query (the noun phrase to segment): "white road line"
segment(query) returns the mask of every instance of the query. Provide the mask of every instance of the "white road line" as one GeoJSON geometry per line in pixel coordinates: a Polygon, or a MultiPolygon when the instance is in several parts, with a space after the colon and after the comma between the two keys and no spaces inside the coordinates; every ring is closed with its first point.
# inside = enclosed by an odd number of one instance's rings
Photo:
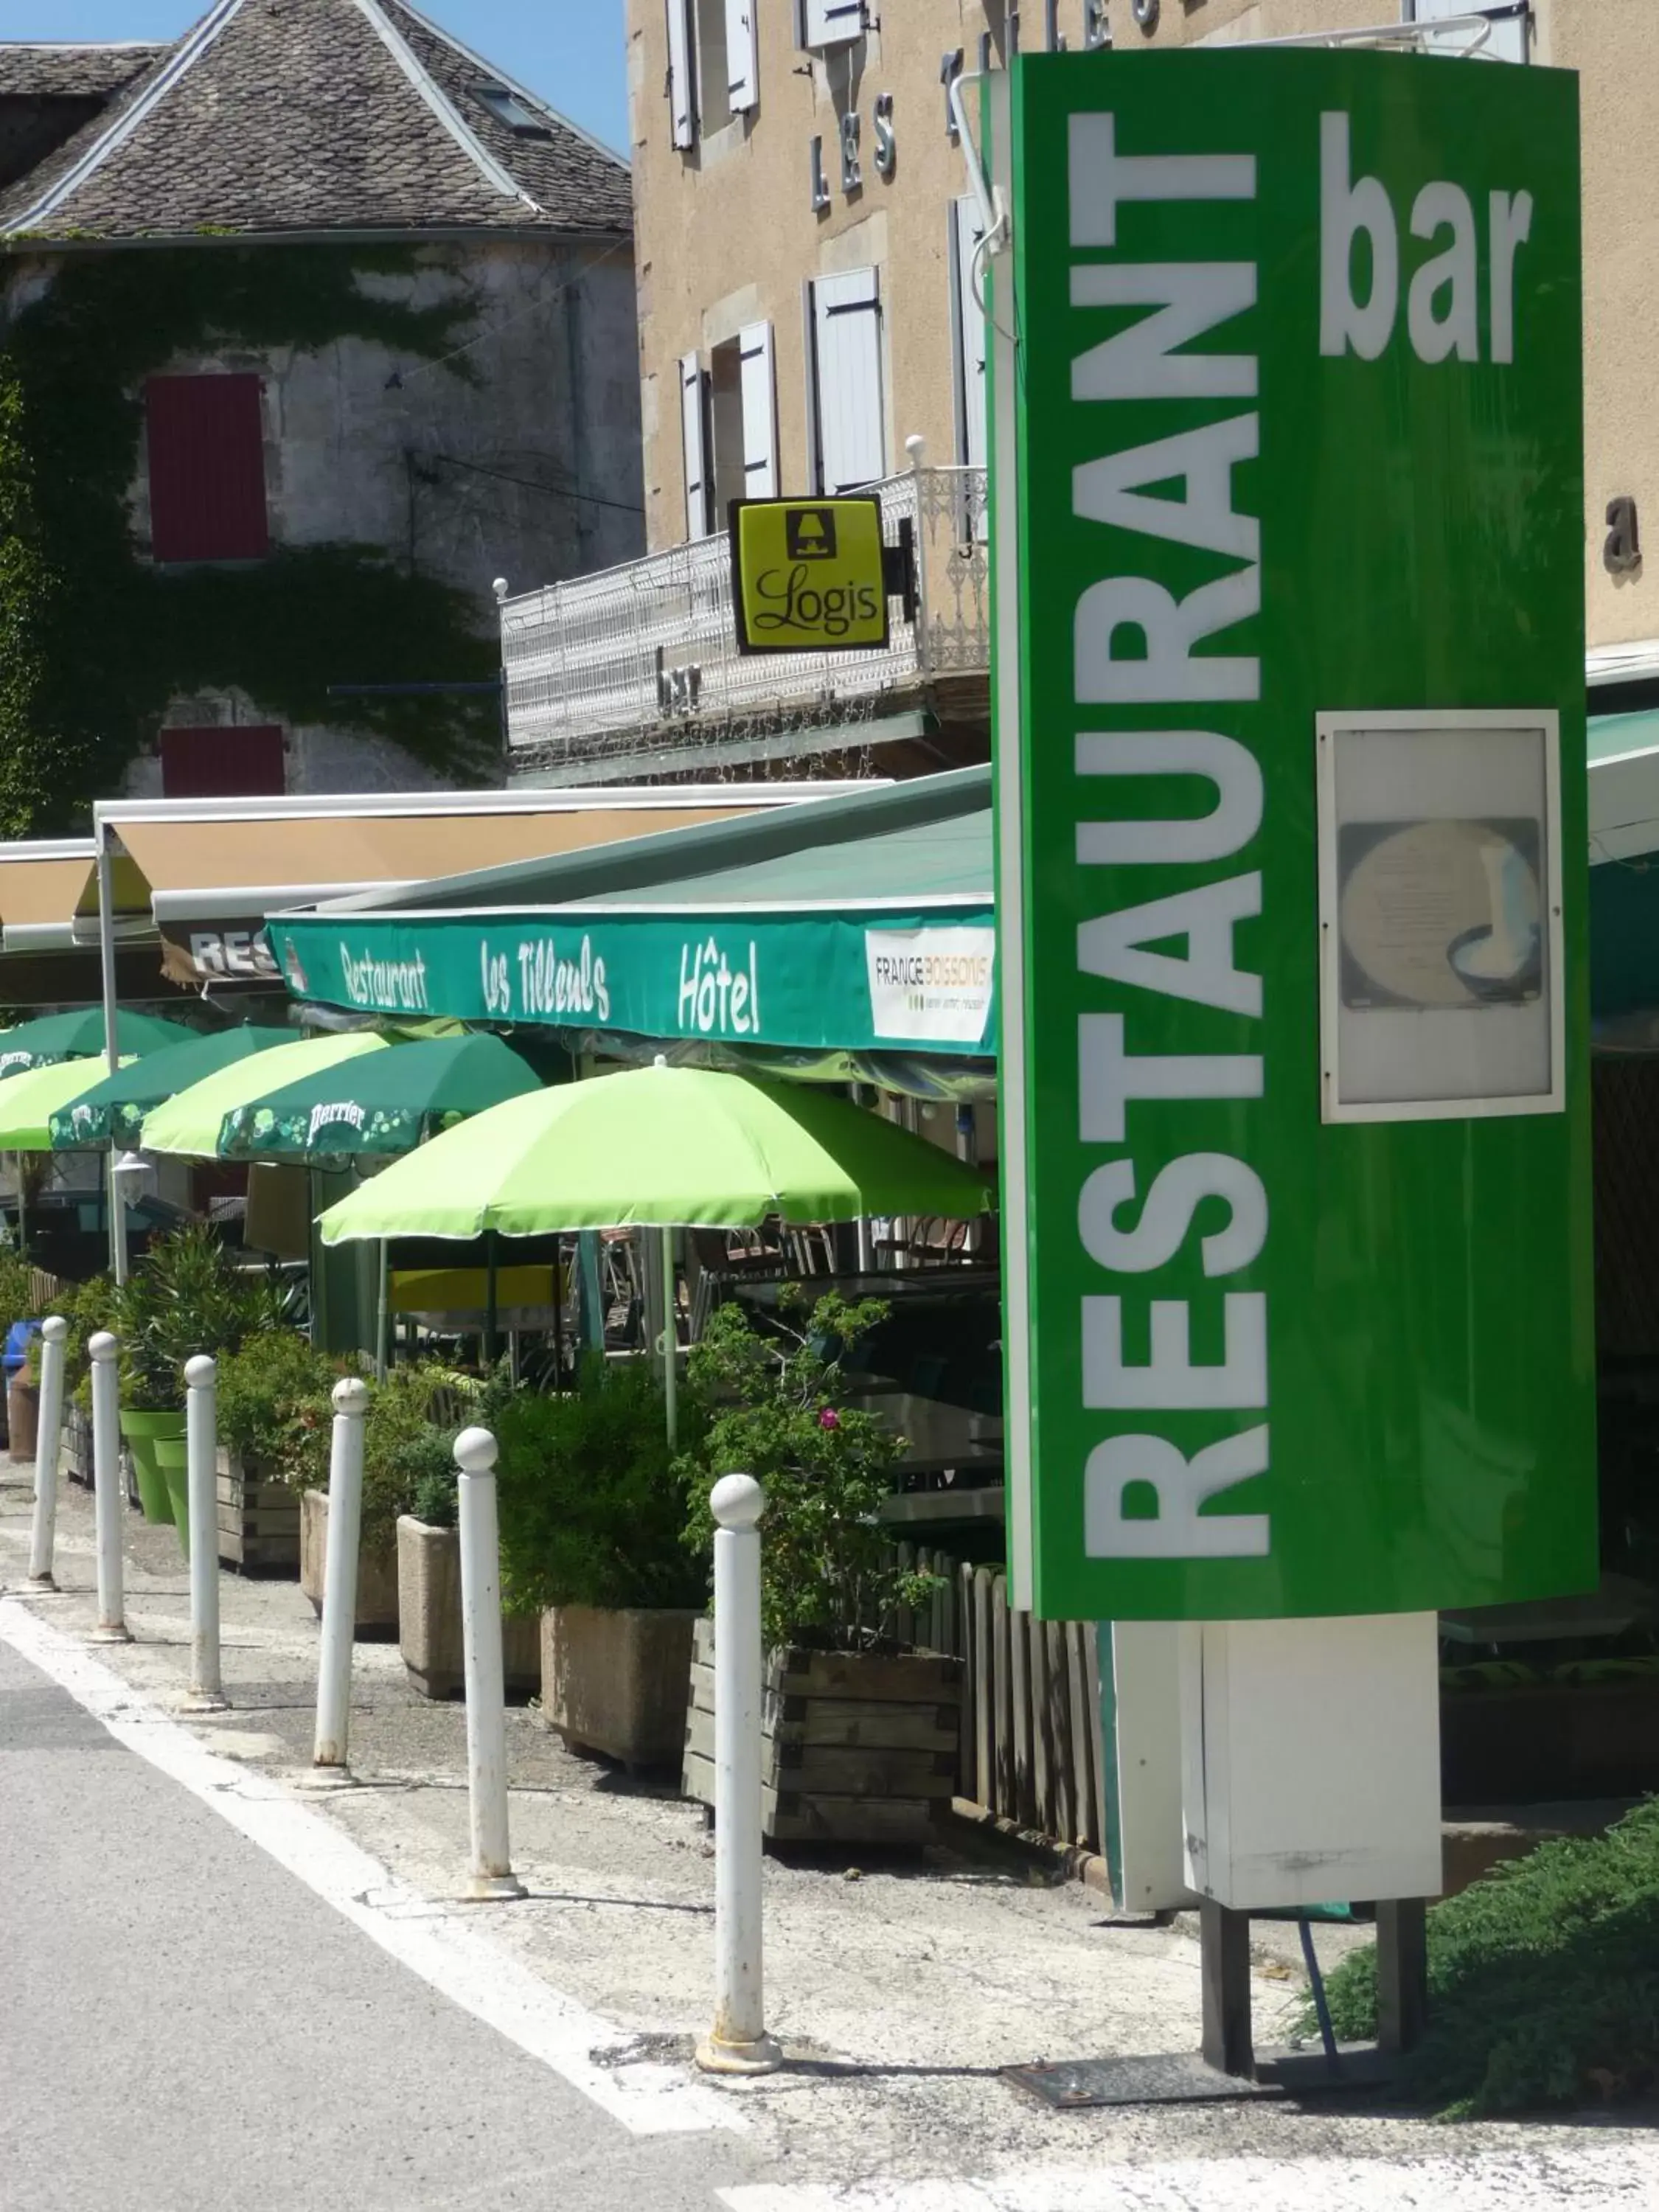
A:
{"type": "Polygon", "coordinates": [[[716,2192],[728,2212],[1626,2212],[1659,2202],[1659,2148],[1633,2132],[1557,2130],[1546,2145],[1527,2149],[1484,2143],[1462,2156],[1269,2159],[1254,2156],[1043,2169],[997,2179],[799,2186],[741,2185],[716,2192]]]}
{"type": "Polygon", "coordinates": [[[688,2081],[670,2066],[629,2060],[631,2036],[551,1988],[458,1917],[422,1898],[276,1781],[216,1755],[152,1702],[91,1656],[79,1643],[10,1598],[0,1597],[0,1638],[64,1689],[119,1742],[189,1791],[429,1985],[556,2073],[636,2136],[744,2130],[746,2124],[720,2092],[688,2081]]]}

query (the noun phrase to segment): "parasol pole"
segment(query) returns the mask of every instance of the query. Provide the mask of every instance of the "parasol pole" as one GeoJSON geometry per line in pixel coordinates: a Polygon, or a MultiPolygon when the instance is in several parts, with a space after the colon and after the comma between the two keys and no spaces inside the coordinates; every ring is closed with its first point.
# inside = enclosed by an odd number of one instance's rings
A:
{"type": "Polygon", "coordinates": [[[389,1289],[389,1240],[381,1238],[379,1249],[376,1335],[376,1380],[382,1384],[386,1380],[389,1361],[390,1293],[389,1289]]]}
{"type": "Polygon", "coordinates": [[[667,1440],[671,1447],[678,1444],[678,1333],[675,1289],[673,1229],[665,1225],[661,1231],[661,1265],[664,1329],[662,1337],[667,1440]]]}
{"type": "Polygon", "coordinates": [[[27,1261],[25,1155],[20,1151],[14,1154],[17,1187],[17,1243],[20,1260],[27,1261]]]}
{"type": "Polygon", "coordinates": [[[498,1232],[492,1228],[486,1231],[487,1274],[487,1301],[484,1345],[484,1364],[487,1369],[494,1367],[496,1353],[498,1304],[498,1232]]]}
{"type": "MultiPolygon", "coordinates": [[[[118,1018],[113,928],[114,916],[110,826],[100,820],[97,823],[96,872],[99,892],[100,948],[106,1071],[111,1077],[119,1072],[118,1018]]],[[[118,1286],[125,1283],[128,1273],[128,1247],[125,1193],[117,1173],[118,1146],[112,1139],[107,1152],[106,1169],[112,1273],[118,1286]]]]}

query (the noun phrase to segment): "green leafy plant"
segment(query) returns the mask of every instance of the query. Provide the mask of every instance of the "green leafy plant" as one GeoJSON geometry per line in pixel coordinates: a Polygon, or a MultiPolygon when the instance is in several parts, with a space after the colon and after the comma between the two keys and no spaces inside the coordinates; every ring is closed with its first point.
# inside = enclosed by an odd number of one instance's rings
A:
{"type": "Polygon", "coordinates": [[[217,1358],[236,1352],[249,1335],[278,1325],[278,1300],[268,1277],[240,1269],[206,1224],[191,1224],[155,1241],[114,1296],[113,1325],[120,1343],[121,1397],[124,1407],[137,1412],[167,1412],[183,1407],[185,1394],[183,1370],[188,1359],[205,1352],[217,1358]]]}
{"type": "MultiPolygon", "coordinates": [[[[92,1335],[114,1328],[116,1309],[116,1289],[111,1276],[102,1273],[77,1285],[65,1286],[55,1302],[55,1310],[70,1325],[65,1345],[64,1396],[84,1414],[91,1413],[91,1364],[87,1350],[92,1335]]],[[[32,1352],[32,1371],[38,1379],[38,1344],[32,1352]]]]}
{"type": "MultiPolygon", "coordinates": [[[[1556,1840],[1496,1869],[1427,1914],[1430,2006],[1426,2038],[1408,2060],[1400,2085],[1403,2096],[1436,2105],[1448,2119],[1650,2098],[1659,2087],[1659,1801],[1649,1800],[1598,1838],[1556,1840]]],[[[1339,2038],[1367,2039],[1376,2031],[1376,1954],[1369,1948],[1344,1960],[1326,1984],[1334,2024],[1339,2038]]],[[[1303,2030],[1316,2032],[1310,2008],[1303,2030]]]]}
{"type": "Polygon", "coordinates": [[[807,1641],[854,1650],[892,1632],[896,1613],[928,1601],[938,1578],[900,1568],[877,1516],[906,1441],[877,1417],[845,1406],[842,1360],[887,1316],[888,1306],[874,1299],[852,1304],[833,1293],[818,1300],[798,1330],[783,1308],[777,1335],[762,1335],[735,1304],[718,1309],[689,1359],[690,1385],[714,1409],[703,1445],[679,1462],[690,1493],[689,1540],[700,1552],[711,1541],[714,1526],[708,1498],[714,1479],[735,1471],[755,1475],[767,1493],[763,1549],[763,1625],[769,1644],[807,1641]]]}
{"type": "Polygon", "coordinates": [[[306,1338],[291,1327],[262,1328],[245,1340],[240,1348],[218,1360],[217,1411],[219,1439],[247,1466],[277,1472],[286,1468],[309,1439],[313,1426],[307,1425],[303,1437],[295,1437],[302,1412],[325,1400],[343,1369],[340,1361],[314,1351],[306,1338]]]}
{"type": "MultiPolygon", "coordinates": [[[[568,1604],[613,1608],[696,1607],[705,1601],[708,1572],[706,1547],[688,1551],[684,1538],[685,1498],[666,1437],[665,1407],[661,1385],[645,1363],[610,1362],[595,1353],[583,1364],[574,1392],[542,1395],[523,1391],[490,1411],[501,1451],[498,1471],[504,1604],[511,1613],[532,1613],[568,1604]]],[[[699,1437],[705,1423],[696,1400],[681,1397],[682,1436],[699,1437]]]]}

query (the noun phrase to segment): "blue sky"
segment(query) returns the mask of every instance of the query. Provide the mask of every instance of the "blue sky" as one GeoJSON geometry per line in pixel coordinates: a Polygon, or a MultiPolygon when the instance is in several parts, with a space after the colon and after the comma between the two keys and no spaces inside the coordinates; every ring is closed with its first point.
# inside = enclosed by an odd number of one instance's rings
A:
{"type": "MultiPolygon", "coordinates": [[[[585,127],[622,151],[627,143],[623,0],[419,0],[422,9],[585,127]]],[[[56,40],[149,39],[175,36],[204,12],[208,0],[0,0],[0,39],[56,40]]]]}

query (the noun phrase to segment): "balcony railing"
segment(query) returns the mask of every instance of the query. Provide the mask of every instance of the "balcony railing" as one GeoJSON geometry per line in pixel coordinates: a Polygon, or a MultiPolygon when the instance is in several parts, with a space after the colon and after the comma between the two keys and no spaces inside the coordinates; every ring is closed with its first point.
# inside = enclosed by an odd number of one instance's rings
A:
{"type": "Polygon", "coordinates": [[[989,597],[984,469],[920,467],[877,484],[890,545],[908,524],[915,551],[915,619],[895,616],[888,649],[806,655],[741,656],[735,643],[728,541],[724,532],[507,601],[501,611],[512,762],[516,771],[586,770],[636,752],[696,750],[736,730],[757,732],[832,720],[843,706],[855,720],[943,678],[983,677],[989,665],[989,597]]]}

